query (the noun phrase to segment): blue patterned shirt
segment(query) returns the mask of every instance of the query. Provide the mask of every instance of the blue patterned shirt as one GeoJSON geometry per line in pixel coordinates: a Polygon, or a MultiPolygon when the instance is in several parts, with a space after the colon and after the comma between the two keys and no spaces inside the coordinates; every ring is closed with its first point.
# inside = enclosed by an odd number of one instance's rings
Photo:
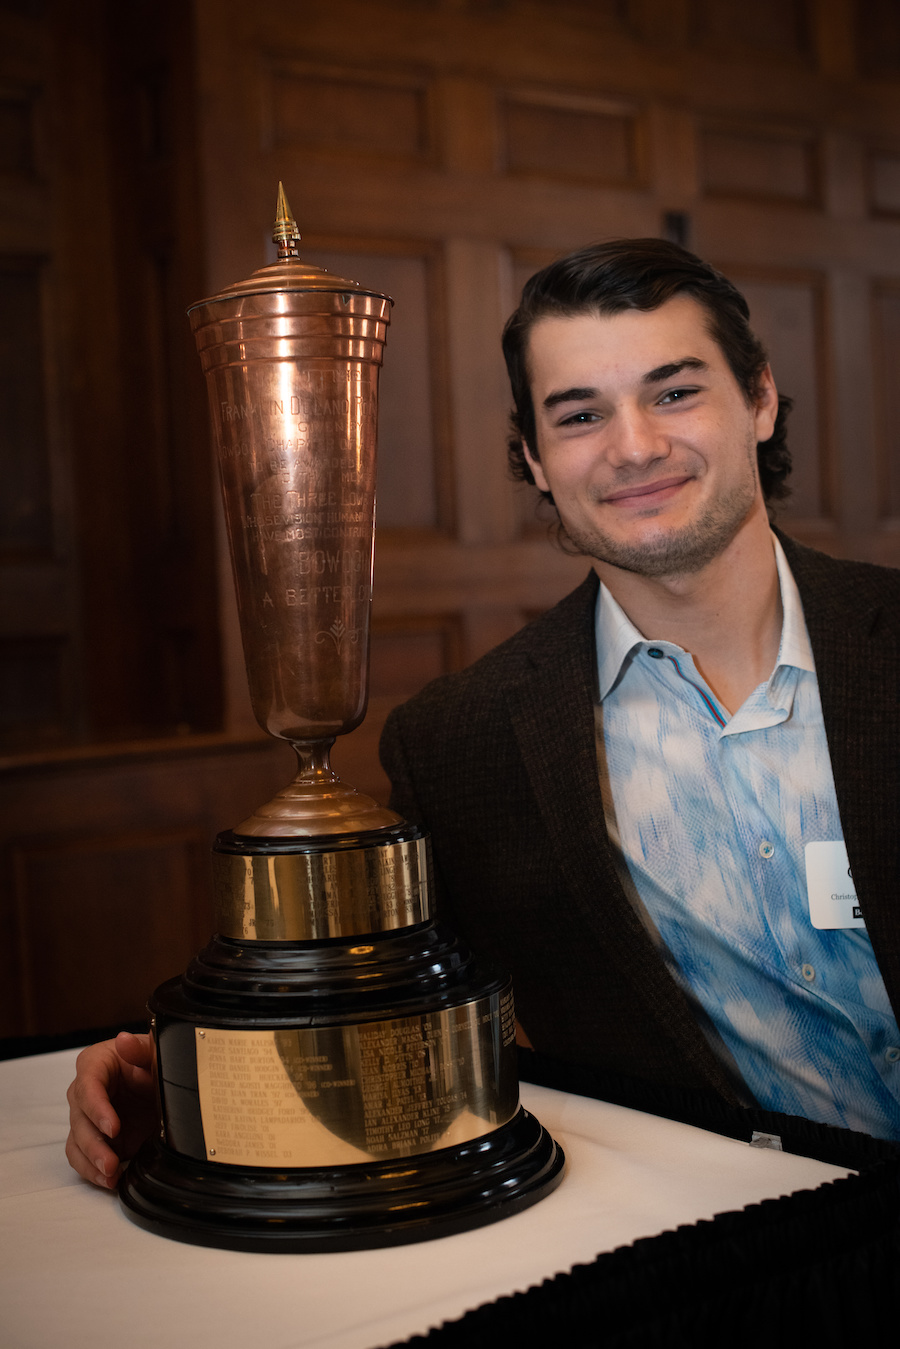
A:
{"type": "Polygon", "coordinates": [[[806,870],[806,844],[843,841],[812,653],[796,585],[777,539],[773,535],[784,615],[778,658],[769,680],[755,689],[732,717],[721,707],[686,651],[670,642],[644,639],[603,585],[598,598],[596,624],[599,667],[598,756],[606,822],[623,884],[673,976],[687,993],[711,1044],[733,1074],[765,1108],[900,1139],[900,1034],[864,927],[820,930],[811,923],[806,870]]]}

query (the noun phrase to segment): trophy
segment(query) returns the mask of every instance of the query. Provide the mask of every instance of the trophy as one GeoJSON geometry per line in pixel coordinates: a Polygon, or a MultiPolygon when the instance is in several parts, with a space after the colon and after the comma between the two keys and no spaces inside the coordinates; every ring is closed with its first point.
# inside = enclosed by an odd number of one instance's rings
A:
{"type": "Polygon", "coordinates": [[[297,228],[279,184],[275,236],[279,260],[188,311],[208,385],[252,704],[262,729],[291,743],[298,759],[297,777],[238,826],[217,836],[213,854],[217,933],[181,976],[158,987],[149,1002],[161,1128],[126,1169],[119,1190],[127,1214],[144,1228],[183,1241],[242,1250],[321,1251],[374,1247],[440,1236],[491,1222],[535,1203],[561,1180],[564,1155],[540,1124],[519,1106],[512,994],[508,977],[482,965],[431,913],[428,840],[419,829],[341,781],[328,760],[334,739],[360,724],[366,709],[374,524],[377,387],[391,299],[300,261],[297,228]]]}

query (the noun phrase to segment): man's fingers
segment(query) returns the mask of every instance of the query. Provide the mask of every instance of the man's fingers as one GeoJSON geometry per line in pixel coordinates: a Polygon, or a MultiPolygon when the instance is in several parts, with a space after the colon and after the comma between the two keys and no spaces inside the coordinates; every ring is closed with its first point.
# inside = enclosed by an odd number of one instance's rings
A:
{"type": "Polygon", "coordinates": [[[155,1094],[151,1072],[151,1055],[148,1037],[126,1034],[83,1050],[76,1059],[76,1077],[67,1092],[70,1109],[70,1133],[66,1148],[67,1158],[78,1174],[92,1183],[109,1189],[114,1188],[121,1173],[123,1160],[129,1158],[152,1131],[156,1117],[155,1094]]]}
{"type": "Polygon", "coordinates": [[[69,1140],[74,1148],[93,1166],[102,1174],[109,1175],[116,1169],[119,1163],[119,1158],[109,1139],[82,1110],[75,1107],[70,1111],[70,1127],[69,1140]]]}
{"type": "Polygon", "coordinates": [[[101,1188],[108,1189],[114,1188],[122,1168],[119,1159],[98,1136],[86,1139],[87,1152],[79,1143],[73,1129],[67,1138],[65,1150],[67,1159],[74,1170],[87,1181],[101,1188]]]}
{"type": "Polygon", "coordinates": [[[117,1113],[111,1103],[110,1094],[119,1078],[120,1069],[115,1060],[115,1054],[107,1052],[112,1041],[83,1050],[76,1060],[76,1077],[68,1089],[67,1096],[70,1107],[70,1121],[74,1127],[77,1117],[83,1115],[104,1135],[111,1140],[120,1131],[120,1122],[117,1113]]]}
{"type": "Polygon", "coordinates": [[[148,1034],[135,1034],[128,1032],[120,1032],[114,1041],[115,1051],[120,1058],[135,1068],[150,1070],[152,1060],[150,1044],[150,1038],[148,1034]]]}

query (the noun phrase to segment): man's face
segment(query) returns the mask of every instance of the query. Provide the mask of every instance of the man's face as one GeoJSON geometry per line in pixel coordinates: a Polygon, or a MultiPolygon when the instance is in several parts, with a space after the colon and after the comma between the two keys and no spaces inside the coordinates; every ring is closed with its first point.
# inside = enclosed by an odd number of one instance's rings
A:
{"type": "Polygon", "coordinates": [[[767,369],[756,405],[749,406],[720,348],[707,330],[707,312],[689,296],[677,296],[653,311],[628,310],[612,316],[545,317],[530,332],[528,363],[537,430],[537,459],[526,445],[526,453],[538,486],[552,494],[568,536],[582,551],[598,560],[651,578],[697,572],[726,549],[747,521],[766,514],[757,472],[756,443],[772,436],[778,399],[767,369]]]}

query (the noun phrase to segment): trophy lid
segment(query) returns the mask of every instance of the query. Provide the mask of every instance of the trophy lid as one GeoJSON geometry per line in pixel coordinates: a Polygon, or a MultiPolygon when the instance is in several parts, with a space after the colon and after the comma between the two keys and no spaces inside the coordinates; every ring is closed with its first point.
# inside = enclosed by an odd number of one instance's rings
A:
{"type": "Polygon", "coordinates": [[[324,292],[372,296],[394,302],[390,297],[366,287],[355,281],[331,274],[327,270],[302,261],[299,255],[300,234],[283,189],[283,184],[279,182],[276,206],[276,220],[272,239],[278,246],[278,262],[254,271],[250,277],[226,287],[220,292],[189,307],[188,312],[221,301],[252,295],[276,292],[324,292]]]}

